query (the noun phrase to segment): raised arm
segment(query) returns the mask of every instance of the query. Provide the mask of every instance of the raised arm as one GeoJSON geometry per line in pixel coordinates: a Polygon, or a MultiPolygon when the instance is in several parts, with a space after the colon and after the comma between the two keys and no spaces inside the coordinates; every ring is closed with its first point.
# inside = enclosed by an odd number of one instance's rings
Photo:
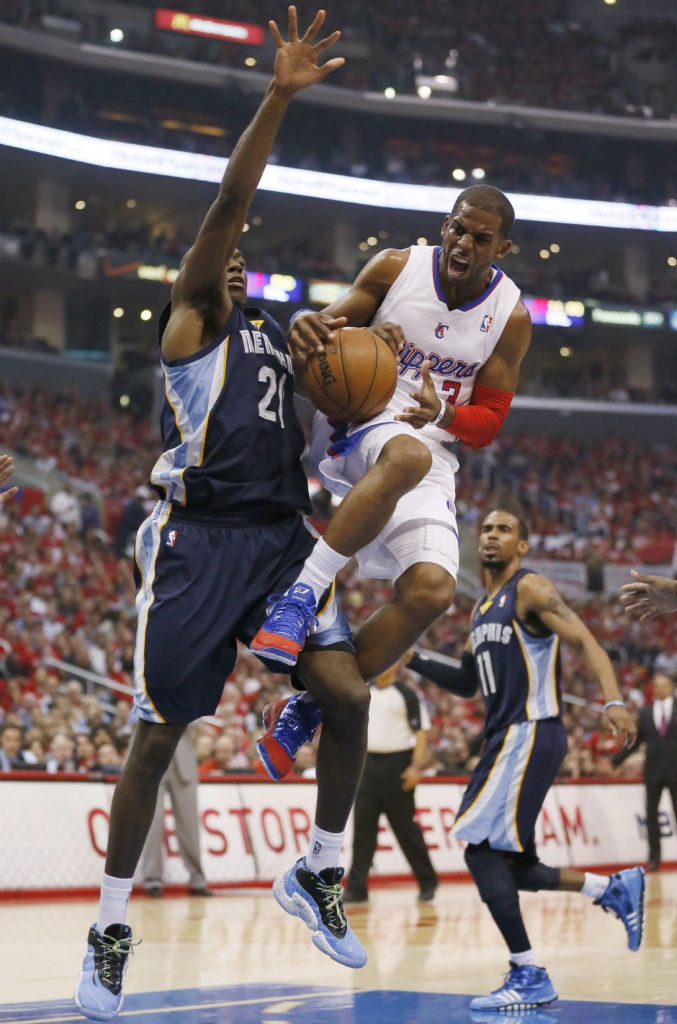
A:
{"type": "Polygon", "coordinates": [[[621,602],[629,615],[642,621],[649,621],[659,615],[677,611],[677,580],[667,577],[643,574],[633,569],[631,573],[635,582],[622,585],[621,602]]]}
{"type": "MultiPolygon", "coordinates": [[[[263,100],[252,121],[240,138],[229,160],[217,197],[207,213],[194,244],[185,255],[172,290],[172,316],[180,305],[202,305],[205,298],[218,310],[219,318],[225,322],[232,306],[226,282],[225,268],[236,247],[250,206],[287,107],[296,92],[324,79],[329,73],[344,63],[344,58],[334,58],[320,65],[317,58],[341,36],[338,30],[317,43],[313,42],[325,18],[325,12],[320,10],[303,36],[299,38],[295,6],[288,8],[288,40],[284,39],[274,21],[268,22],[277,48],[273,77],[263,100]]],[[[164,335],[171,349],[172,325],[170,321],[164,335]]]]}
{"type": "Polygon", "coordinates": [[[624,705],[609,657],[580,618],[565,602],[554,584],[546,577],[536,574],[529,574],[521,578],[517,586],[517,610],[519,617],[528,622],[530,618],[536,618],[546,627],[579,652],[591,676],[598,682],[603,694],[605,705],[612,701],[619,701],[605,711],[615,732],[621,736],[625,745],[631,745],[635,740],[637,729],[636,724],[624,705]]]}

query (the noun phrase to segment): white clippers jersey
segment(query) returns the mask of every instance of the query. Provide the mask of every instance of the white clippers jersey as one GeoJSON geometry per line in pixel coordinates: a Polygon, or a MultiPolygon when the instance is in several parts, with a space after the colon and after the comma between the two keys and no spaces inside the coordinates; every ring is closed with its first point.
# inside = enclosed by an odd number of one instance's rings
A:
{"type": "MultiPolygon", "coordinates": [[[[402,325],[406,343],[400,357],[398,382],[393,397],[385,410],[370,423],[392,421],[394,415],[415,403],[408,393],[420,388],[420,366],[426,358],[430,361],[430,373],[440,399],[458,405],[469,404],[478,371],[490,357],[519,298],[521,290],[495,265],[488,288],[477,299],[454,310],[448,310],[439,282],[438,261],[440,247],[412,245],[407,263],[376,312],[372,322],[392,322],[402,325]]],[[[428,425],[416,433],[422,440],[448,442],[455,439],[450,432],[428,425]]]]}

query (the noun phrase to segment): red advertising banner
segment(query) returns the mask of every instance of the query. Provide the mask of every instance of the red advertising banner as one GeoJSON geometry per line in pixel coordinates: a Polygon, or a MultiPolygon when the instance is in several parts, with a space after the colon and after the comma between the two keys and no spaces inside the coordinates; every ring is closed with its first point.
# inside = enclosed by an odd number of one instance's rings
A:
{"type": "Polygon", "coordinates": [[[155,9],[155,27],[186,34],[194,34],[239,43],[259,46],[263,45],[265,34],[263,28],[259,26],[214,18],[168,9],[155,9]]]}

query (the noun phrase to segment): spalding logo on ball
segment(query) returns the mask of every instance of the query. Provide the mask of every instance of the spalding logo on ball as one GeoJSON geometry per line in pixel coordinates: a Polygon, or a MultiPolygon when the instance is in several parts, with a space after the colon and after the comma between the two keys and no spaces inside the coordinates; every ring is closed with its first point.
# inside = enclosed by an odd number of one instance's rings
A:
{"type": "Polygon", "coordinates": [[[389,346],[368,328],[345,327],[332,332],[324,346],[323,355],[314,354],[309,360],[305,378],[305,387],[309,398],[318,409],[332,419],[340,421],[361,422],[372,418],[385,408],[394,392],[397,379],[397,362],[389,346]]]}

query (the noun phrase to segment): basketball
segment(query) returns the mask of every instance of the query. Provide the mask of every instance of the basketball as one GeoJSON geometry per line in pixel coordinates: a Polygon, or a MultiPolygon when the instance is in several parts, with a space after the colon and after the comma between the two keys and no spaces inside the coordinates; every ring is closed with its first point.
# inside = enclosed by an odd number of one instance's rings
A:
{"type": "Polygon", "coordinates": [[[342,421],[361,422],[370,419],[384,409],[394,392],[397,378],[397,361],[388,345],[368,328],[345,327],[333,332],[325,344],[324,354],[310,357],[305,377],[305,384],[308,397],[318,409],[332,419],[342,421]]]}

